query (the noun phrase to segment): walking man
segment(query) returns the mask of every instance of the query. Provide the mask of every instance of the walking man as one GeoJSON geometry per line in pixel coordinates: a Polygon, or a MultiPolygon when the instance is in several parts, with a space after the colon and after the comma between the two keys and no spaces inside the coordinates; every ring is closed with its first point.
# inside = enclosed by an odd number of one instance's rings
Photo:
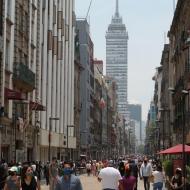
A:
{"type": "Polygon", "coordinates": [[[149,190],[150,189],[150,185],[149,178],[152,174],[152,167],[150,163],[149,163],[147,158],[145,158],[143,164],[141,165],[140,172],[140,179],[143,179],[144,181],[144,188],[145,190],[149,190]]]}
{"type": "Polygon", "coordinates": [[[49,177],[50,182],[49,180],[50,184],[50,190],[55,190],[55,187],[57,183],[58,179],[58,173],[57,160],[55,156],[54,158],[53,156],[52,161],[49,168],[49,175],[50,179],[49,177]]]}
{"type": "Polygon", "coordinates": [[[58,181],[56,185],[56,189],[54,190],[83,190],[82,187],[80,179],[78,176],[73,175],[73,163],[71,162],[64,162],[63,175],[58,181]]]}
{"type": "Polygon", "coordinates": [[[102,189],[105,190],[117,190],[118,188],[119,181],[122,180],[121,174],[120,174],[119,170],[116,169],[112,167],[112,164],[113,163],[109,162],[104,165],[108,167],[106,167],[100,170],[100,172],[98,176],[98,181],[101,182],[102,182],[102,189]]]}

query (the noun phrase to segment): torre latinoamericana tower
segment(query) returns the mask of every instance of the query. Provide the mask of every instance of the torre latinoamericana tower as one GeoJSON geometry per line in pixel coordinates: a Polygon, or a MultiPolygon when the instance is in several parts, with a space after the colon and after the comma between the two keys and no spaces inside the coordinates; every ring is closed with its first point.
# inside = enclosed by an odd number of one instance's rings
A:
{"type": "Polygon", "coordinates": [[[118,112],[124,116],[127,120],[128,113],[127,115],[127,102],[128,96],[127,98],[128,90],[128,34],[126,30],[125,24],[123,24],[122,19],[122,18],[119,14],[119,4],[118,0],[116,0],[116,8],[115,15],[112,17],[111,24],[109,24],[108,29],[106,33],[106,75],[112,77],[116,80],[118,88],[117,92],[118,100],[118,112]]]}

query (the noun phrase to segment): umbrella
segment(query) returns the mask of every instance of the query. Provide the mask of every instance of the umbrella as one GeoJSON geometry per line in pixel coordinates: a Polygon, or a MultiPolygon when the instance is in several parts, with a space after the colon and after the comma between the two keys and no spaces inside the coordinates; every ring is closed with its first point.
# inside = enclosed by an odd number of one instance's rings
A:
{"type": "MultiPolygon", "coordinates": [[[[158,153],[161,154],[178,154],[183,153],[183,145],[181,144],[177,144],[179,145],[174,146],[160,152],[158,153]]],[[[186,153],[190,153],[190,146],[186,145],[185,146],[185,151],[186,153]]]]}

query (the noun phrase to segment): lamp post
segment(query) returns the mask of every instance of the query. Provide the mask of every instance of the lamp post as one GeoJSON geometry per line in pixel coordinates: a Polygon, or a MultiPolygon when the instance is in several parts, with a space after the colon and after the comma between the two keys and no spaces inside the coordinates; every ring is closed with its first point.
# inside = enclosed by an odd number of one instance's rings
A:
{"type": "Polygon", "coordinates": [[[57,117],[49,117],[49,141],[48,152],[48,156],[49,162],[51,160],[50,156],[51,158],[51,134],[52,128],[51,121],[53,120],[57,121],[55,120],[59,120],[59,118],[57,117]]]}

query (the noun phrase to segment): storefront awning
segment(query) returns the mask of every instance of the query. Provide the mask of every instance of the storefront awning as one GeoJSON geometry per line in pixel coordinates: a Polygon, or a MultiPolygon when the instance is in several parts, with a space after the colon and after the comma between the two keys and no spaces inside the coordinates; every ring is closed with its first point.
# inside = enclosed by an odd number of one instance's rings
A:
{"type": "Polygon", "coordinates": [[[13,90],[14,89],[5,88],[4,91],[5,89],[4,93],[5,97],[6,98],[10,100],[25,100],[26,99],[25,95],[20,92],[13,90]]]}
{"type": "Polygon", "coordinates": [[[30,101],[30,108],[31,110],[40,111],[46,111],[46,107],[37,102],[30,101]]]}

